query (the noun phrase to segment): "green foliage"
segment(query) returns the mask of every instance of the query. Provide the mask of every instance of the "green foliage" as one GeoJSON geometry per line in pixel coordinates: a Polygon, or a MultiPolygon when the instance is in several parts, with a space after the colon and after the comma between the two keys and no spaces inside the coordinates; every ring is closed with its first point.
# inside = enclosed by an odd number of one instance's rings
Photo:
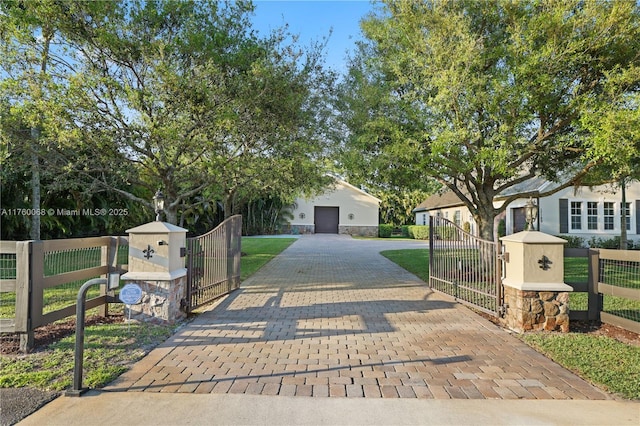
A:
{"type": "MultiPolygon", "coordinates": [[[[388,1],[361,23],[366,39],[359,47],[344,83],[344,121],[349,130],[346,152],[349,156],[348,164],[359,163],[369,168],[369,175],[388,182],[423,182],[429,178],[436,179],[458,195],[474,216],[481,238],[493,239],[493,219],[503,211],[512,199],[497,207],[493,206],[494,197],[499,193],[540,175],[552,179],[571,169],[577,181],[601,159],[587,155],[593,147],[588,140],[588,128],[580,124],[583,118],[596,115],[599,106],[608,105],[618,110],[636,89],[640,80],[638,73],[640,42],[639,4],[632,1],[509,2],[447,1],[416,2],[388,1]]],[[[638,110],[633,100],[625,109],[638,110]]]]}
{"type": "Polygon", "coordinates": [[[408,231],[409,237],[414,239],[421,240],[428,240],[429,238],[429,226],[421,225],[413,225],[408,227],[408,231]]]}
{"type": "Polygon", "coordinates": [[[506,235],[506,221],[503,219],[501,219],[498,224],[498,237],[502,237],[506,235]]]}
{"type": "Polygon", "coordinates": [[[435,227],[434,232],[435,237],[444,240],[449,240],[453,239],[456,235],[456,228],[448,226],[437,226],[439,227],[435,227]]]}
{"type": "MultiPolygon", "coordinates": [[[[101,207],[130,209],[129,218],[42,217],[42,226],[48,237],[74,236],[131,226],[154,211],[149,199],[159,186],[165,192],[165,220],[195,229],[210,228],[219,218],[239,212],[256,199],[273,196],[288,199],[298,192],[313,191],[325,184],[323,158],[327,152],[326,137],[332,113],[326,106],[335,76],[322,67],[322,43],[301,49],[284,27],[260,38],[250,27],[251,2],[167,1],[32,2],[27,9],[19,2],[0,2],[1,35],[0,64],[2,72],[13,77],[0,81],[1,158],[10,164],[2,169],[2,198],[22,207],[80,209],[101,207]]],[[[2,232],[18,236],[36,228],[21,217],[3,218],[2,232]]]]}
{"type": "Polygon", "coordinates": [[[471,224],[467,221],[465,221],[462,225],[462,230],[463,228],[464,232],[469,233],[471,232],[471,224]]]}
{"type": "Polygon", "coordinates": [[[291,212],[294,205],[276,197],[257,199],[246,203],[242,211],[243,221],[243,235],[271,235],[276,234],[285,227],[286,224],[293,218],[291,212]]]}
{"type": "MultiPolygon", "coordinates": [[[[605,239],[600,237],[592,237],[588,243],[589,247],[594,248],[616,249],[620,249],[621,245],[621,239],[618,235],[609,239],[605,239]]],[[[633,240],[627,240],[627,250],[640,250],[640,244],[636,244],[633,240]]]]}
{"type": "Polygon", "coordinates": [[[619,394],[626,398],[633,399],[640,399],[640,347],[622,343],[606,336],[587,335],[575,333],[562,334],[542,333],[527,333],[522,336],[523,340],[555,361],[591,381],[605,387],[608,391],[619,394]]]}
{"type": "Polygon", "coordinates": [[[378,227],[379,233],[378,233],[380,238],[390,238],[392,234],[394,227],[393,225],[389,224],[380,224],[378,227]]]}
{"type": "Polygon", "coordinates": [[[380,224],[378,228],[379,230],[379,237],[382,238],[389,238],[391,237],[393,232],[394,226],[389,224],[380,224]]]}
{"type": "Polygon", "coordinates": [[[384,189],[376,189],[371,192],[378,198],[381,199],[380,208],[380,222],[392,224],[396,226],[403,225],[408,225],[415,222],[415,215],[412,210],[427,198],[429,193],[422,190],[411,190],[400,188],[396,188],[392,190],[384,189]]]}

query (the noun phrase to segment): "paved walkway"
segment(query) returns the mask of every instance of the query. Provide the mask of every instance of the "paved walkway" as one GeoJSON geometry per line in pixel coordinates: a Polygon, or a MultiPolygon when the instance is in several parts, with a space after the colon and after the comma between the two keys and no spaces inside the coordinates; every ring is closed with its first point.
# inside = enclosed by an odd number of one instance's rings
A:
{"type": "Polygon", "coordinates": [[[419,242],[376,242],[340,236],[315,235],[303,237],[243,284],[241,288],[189,324],[110,386],[106,390],[172,393],[217,393],[336,397],[459,399],[610,399],[607,395],[530,348],[502,329],[444,296],[429,290],[425,283],[380,255],[379,250],[401,247],[425,247],[419,242]]]}
{"type": "Polygon", "coordinates": [[[334,236],[303,237],[224,300],[189,324],[104,390],[91,391],[80,398],[60,397],[22,421],[19,425],[111,425],[115,424],[164,425],[186,424],[201,425],[449,425],[454,424],[495,425],[640,424],[640,403],[615,400],[521,343],[517,338],[441,295],[430,292],[424,283],[378,254],[381,249],[421,247],[422,243],[373,242],[334,236]]]}

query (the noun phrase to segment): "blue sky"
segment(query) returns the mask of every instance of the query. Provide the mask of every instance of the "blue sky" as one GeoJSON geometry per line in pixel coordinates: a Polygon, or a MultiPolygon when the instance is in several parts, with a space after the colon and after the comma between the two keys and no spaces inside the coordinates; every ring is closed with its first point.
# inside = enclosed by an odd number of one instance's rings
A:
{"type": "Polygon", "coordinates": [[[375,8],[369,0],[353,1],[342,1],[338,0],[330,1],[285,1],[255,0],[255,15],[252,19],[255,28],[259,33],[264,34],[287,23],[291,32],[300,36],[300,42],[304,47],[314,40],[318,41],[329,34],[333,28],[326,51],[327,65],[340,72],[346,71],[346,51],[353,49],[356,40],[361,38],[359,21],[375,8]]]}

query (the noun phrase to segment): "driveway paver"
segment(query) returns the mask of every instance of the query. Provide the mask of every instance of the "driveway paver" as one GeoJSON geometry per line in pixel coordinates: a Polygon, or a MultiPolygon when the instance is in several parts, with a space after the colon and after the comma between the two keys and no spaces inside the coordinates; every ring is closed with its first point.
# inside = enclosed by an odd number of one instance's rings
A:
{"type": "Polygon", "coordinates": [[[481,399],[611,399],[606,394],[527,346],[512,335],[444,295],[431,291],[425,283],[379,254],[384,249],[427,247],[424,243],[362,240],[333,235],[315,235],[302,237],[250,278],[237,290],[200,315],[109,386],[106,390],[151,392],[249,394],[325,397],[370,398],[481,399]]]}

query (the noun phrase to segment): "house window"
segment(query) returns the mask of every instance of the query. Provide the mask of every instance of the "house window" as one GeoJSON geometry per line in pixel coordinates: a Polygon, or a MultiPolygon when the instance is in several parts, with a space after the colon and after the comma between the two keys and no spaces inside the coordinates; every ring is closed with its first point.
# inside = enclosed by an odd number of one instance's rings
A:
{"type": "Polygon", "coordinates": [[[461,214],[460,210],[456,210],[454,213],[454,221],[455,225],[460,226],[461,224],[461,214]]]}
{"type": "MultiPolygon", "coordinates": [[[[626,230],[631,230],[631,203],[625,203],[625,208],[624,212],[626,217],[626,230]]],[[[622,208],[622,204],[621,202],[621,206],[622,208]]]]}
{"type": "Polygon", "coordinates": [[[422,224],[425,225],[427,224],[427,214],[423,214],[422,217],[422,224]]]}
{"type": "Polygon", "coordinates": [[[571,230],[582,230],[582,202],[577,202],[571,201],[571,230]]]}
{"type": "Polygon", "coordinates": [[[607,230],[613,230],[614,228],[614,203],[612,202],[604,202],[604,229],[607,230]]]}
{"type": "Polygon", "coordinates": [[[587,202],[587,228],[590,230],[598,230],[598,202],[587,202]]]}

